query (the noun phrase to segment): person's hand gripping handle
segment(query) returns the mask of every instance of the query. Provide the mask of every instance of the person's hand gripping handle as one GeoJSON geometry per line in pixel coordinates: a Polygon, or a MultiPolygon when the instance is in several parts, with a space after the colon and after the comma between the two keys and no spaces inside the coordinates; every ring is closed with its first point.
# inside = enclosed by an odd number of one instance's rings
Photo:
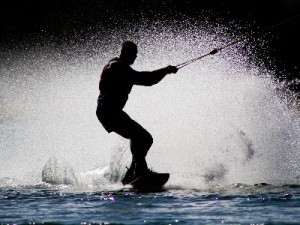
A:
{"type": "Polygon", "coordinates": [[[166,67],[169,74],[172,73],[177,73],[178,69],[176,66],[172,66],[170,65],[166,67]]]}

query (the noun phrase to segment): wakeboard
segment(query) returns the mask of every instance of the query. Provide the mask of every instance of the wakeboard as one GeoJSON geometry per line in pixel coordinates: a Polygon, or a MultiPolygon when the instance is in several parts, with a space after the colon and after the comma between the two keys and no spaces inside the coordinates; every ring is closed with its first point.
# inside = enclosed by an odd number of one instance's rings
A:
{"type": "Polygon", "coordinates": [[[162,191],[164,190],[163,187],[167,182],[170,176],[170,174],[168,173],[150,173],[152,174],[148,174],[142,175],[131,182],[130,184],[134,190],[141,192],[158,191],[162,191]]]}

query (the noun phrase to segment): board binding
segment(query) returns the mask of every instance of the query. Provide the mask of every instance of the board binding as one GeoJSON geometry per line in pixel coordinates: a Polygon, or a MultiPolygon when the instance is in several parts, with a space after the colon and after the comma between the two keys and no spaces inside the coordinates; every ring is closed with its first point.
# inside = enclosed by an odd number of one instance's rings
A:
{"type": "Polygon", "coordinates": [[[134,190],[141,191],[161,191],[165,190],[163,188],[169,179],[170,175],[169,173],[150,173],[152,174],[148,174],[142,175],[131,182],[131,183],[128,184],[131,185],[134,190]]]}

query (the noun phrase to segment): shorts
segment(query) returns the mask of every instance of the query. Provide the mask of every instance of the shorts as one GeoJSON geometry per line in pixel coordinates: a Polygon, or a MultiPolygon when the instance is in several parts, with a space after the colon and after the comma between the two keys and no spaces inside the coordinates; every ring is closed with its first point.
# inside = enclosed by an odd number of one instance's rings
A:
{"type": "Polygon", "coordinates": [[[118,134],[127,139],[131,139],[133,137],[138,136],[142,134],[148,133],[147,135],[150,135],[143,127],[135,121],[131,119],[129,115],[123,111],[120,111],[116,113],[103,113],[99,110],[97,110],[97,116],[99,120],[108,133],[113,132],[114,132],[118,134]]]}

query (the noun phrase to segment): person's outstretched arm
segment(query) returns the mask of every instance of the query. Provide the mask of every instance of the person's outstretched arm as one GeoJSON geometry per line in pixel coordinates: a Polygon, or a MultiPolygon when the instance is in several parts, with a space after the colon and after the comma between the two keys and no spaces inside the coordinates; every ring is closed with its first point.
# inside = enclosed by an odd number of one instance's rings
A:
{"type": "Polygon", "coordinates": [[[167,66],[167,67],[152,71],[147,72],[145,71],[140,72],[132,70],[132,75],[133,83],[137,85],[151,86],[152,85],[156,84],[162,80],[167,74],[175,73],[178,71],[177,67],[173,66],[167,66]]]}

